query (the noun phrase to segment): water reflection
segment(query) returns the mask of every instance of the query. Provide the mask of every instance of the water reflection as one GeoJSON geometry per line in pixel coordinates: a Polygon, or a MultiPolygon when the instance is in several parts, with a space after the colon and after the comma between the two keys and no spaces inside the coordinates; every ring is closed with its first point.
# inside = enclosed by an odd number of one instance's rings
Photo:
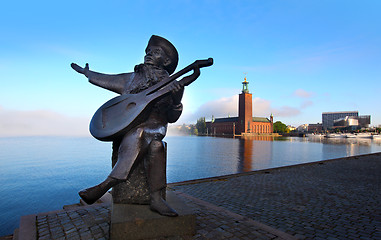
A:
{"type": "Polygon", "coordinates": [[[237,167],[237,172],[246,172],[262,168],[263,166],[267,166],[271,165],[272,155],[272,146],[273,146],[271,142],[274,141],[274,138],[269,136],[253,136],[251,137],[246,137],[239,140],[239,147],[238,151],[239,155],[239,161],[237,167]]]}
{"type": "Polygon", "coordinates": [[[351,156],[373,152],[377,151],[377,141],[373,141],[372,139],[354,138],[327,138],[320,140],[323,147],[322,151],[323,155],[323,159],[328,159],[338,157],[342,157],[336,153],[341,152],[345,153],[345,156],[351,156]]]}
{"type": "Polygon", "coordinates": [[[337,138],[338,139],[328,138],[310,138],[288,137],[281,137],[275,138],[267,136],[259,136],[257,137],[248,137],[239,139],[238,150],[238,157],[237,172],[245,172],[262,169],[284,166],[323,160],[363,154],[377,152],[381,152],[381,141],[369,139],[337,138]]]}
{"type": "Polygon", "coordinates": [[[251,171],[252,167],[252,163],[253,147],[253,141],[244,139],[240,139],[239,146],[239,151],[238,149],[239,155],[239,162],[237,170],[239,172],[244,172],[251,171]]]}
{"type": "Polygon", "coordinates": [[[305,141],[316,142],[320,142],[324,144],[338,144],[361,145],[365,145],[369,146],[373,144],[376,144],[380,141],[364,138],[301,138],[305,141]]]}

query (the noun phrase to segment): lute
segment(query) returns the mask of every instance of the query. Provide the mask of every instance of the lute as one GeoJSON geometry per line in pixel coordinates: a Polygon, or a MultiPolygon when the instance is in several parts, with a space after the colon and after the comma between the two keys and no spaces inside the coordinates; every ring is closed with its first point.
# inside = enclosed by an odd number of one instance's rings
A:
{"type": "Polygon", "coordinates": [[[170,93],[171,90],[169,84],[174,81],[179,77],[188,72],[194,70],[193,74],[180,80],[179,83],[183,86],[187,86],[193,82],[200,75],[200,68],[210,66],[213,64],[213,59],[210,58],[206,60],[198,60],[176,73],[154,85],[136,94],[124,94],[111,99],[102,105],[95,113],[90,123],[90,132],[92,136],[102,141],[112,141],[126,133],[134,127],[141,123],[145,118],[150,108],[156,101],[158,99],[170,93]],[[195,77],[191,78],[191,76],[196,75],[195,77]]]}

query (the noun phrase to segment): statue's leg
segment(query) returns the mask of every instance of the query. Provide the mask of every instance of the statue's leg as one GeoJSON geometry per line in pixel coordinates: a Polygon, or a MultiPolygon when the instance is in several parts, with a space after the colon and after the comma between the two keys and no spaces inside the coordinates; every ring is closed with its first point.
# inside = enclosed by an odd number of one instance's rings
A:
{"type": "Polygon", "coordinates": [[[155,211],[162,215],[169,216],[176,216],[178,215],[175,210],[170,207],[162,197],[161,191],[166,188],[166,160],[164,144],[161,140],[153,140],[148,147],[148,151],[145,164],[147,175],[147,179],[150,190],[151,199],[150,202],[150,206],[151,210],[155,211]]]}
{"type": "Polygon", "coordinates": [[[121,180],[109,177],[107,177],[104,181],[97,185],[80,191],[79,196],[88,204],[92,204],[94,203],[101,197],[111,188],[117,184],[121,182],[121,180]]]}
{"type": "Polygon", "coordinates": [[[131,131],[124,136],[119,146],[118,155],[118,159],[111,172],[109,176],[101,183],[93,187],[85,189],[79,192],[80,197],[88,204],[92,204],[105,194],[108,190],[117,184],[127,179],[130,170],[134,162],[143,148],[143,144],[141,139],[143,130],[139,128],[131,131]]]}
{"type": "Polygon", "coordinates": [[[143,128],[138,128],[132,131],[131,131],[124,136],[119,146],[118,153],[117,161],[112,170],[109,177],[117,179],[124,181],[127,180],[128,175],[135,161],[138,157],[146,152],[147,147],[147,143],[143,139],[143,128]]]}

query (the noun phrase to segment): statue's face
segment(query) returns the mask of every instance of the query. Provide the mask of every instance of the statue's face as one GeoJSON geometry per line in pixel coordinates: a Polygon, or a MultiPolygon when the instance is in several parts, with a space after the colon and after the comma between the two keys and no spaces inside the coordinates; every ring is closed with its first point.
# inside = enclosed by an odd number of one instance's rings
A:
{"type": "Polygon", "coordinates": [[[163,68],[169,64],[170,62],[170,60],[160,46],[149,46],[146,50],[146,54],[144,58],[144,63],[154,65],[158,67],[163,68]]]}

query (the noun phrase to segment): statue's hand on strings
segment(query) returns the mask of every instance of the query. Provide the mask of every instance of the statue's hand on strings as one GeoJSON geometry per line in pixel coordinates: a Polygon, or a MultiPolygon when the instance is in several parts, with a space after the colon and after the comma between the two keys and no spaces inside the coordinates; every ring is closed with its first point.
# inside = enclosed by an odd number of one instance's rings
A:
{"type": "Polygon", "coordinates": [[[183,96],[184,90],[184,86],[177,81],[176,80],[171,83],[171,94],[173,101],[174,104],[180,104],[183,96]]]}

